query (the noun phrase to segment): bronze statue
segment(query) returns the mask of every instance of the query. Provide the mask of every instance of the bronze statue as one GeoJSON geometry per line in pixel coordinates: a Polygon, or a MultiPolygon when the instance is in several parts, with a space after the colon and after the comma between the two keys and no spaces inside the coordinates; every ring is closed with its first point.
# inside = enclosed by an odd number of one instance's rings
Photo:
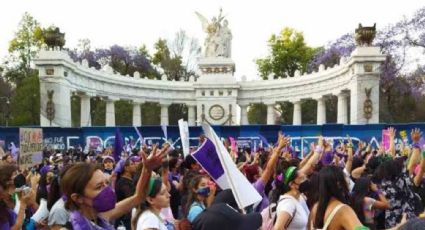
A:
{"type": "Polygon", "coordinates": [[[43,32],[43,36],[45,44],[50,48],[59,47],[62,49],[65,44],[65,33],[61,33],[59,28],[57,27],[49,27],[48,29],[44,29],[43,32]]]}
{"type": "Polygon", "coordinates": [[[357,46],[371,46],[376,34],[376,23],[372,26],[374,27],[363,27],[360,23],[359,26],[356,30],[355,28],[355,39],[357,46]]]}

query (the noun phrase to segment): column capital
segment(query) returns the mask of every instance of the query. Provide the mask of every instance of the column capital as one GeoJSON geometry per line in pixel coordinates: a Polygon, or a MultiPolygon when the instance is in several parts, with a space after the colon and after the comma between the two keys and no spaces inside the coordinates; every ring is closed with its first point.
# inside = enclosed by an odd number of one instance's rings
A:
{"type": "Polygon", "coordinates": [[[338,97],[348,97],[349,95],[349,93],[344,91],[341,91],[336,94],[338,97]]]}
{"type": "Polygon", "coordinates": [[[263,103],[268,106],[276,105],[276,102],[274,101],[264,101],[263,103]]]}
{"type": "Polygon", "coordinates": [[[144,99],[135,99],[131,101],[133,105],[138,105],[142,104],[146,102],[144,99]]]}
{"type": "Polygon", "coordinates": [[[196,102],[187,102],[184,104],[188,107],[196,107],[197,106],[196,102]]]}
{"type": "Polygon", "coordinates": [[[171,105],[173,103],[170,101],[160,101],[159,103],[161,107],[167,107],[171,105]]]}
{"type": "Polygon", "coordinates": [[[241,107],[247,107],[251,104],[249,103],[239,103],[237,104],[241,107]]]}
{"type": "Polygon", "coordinates": [[[112,102],[110,101],[114,102],[119,100],[121,98],[108,96],[107,97],[103,97],[102,99],[108,102],[112,102]]]}
{"type": "Polygon", "coordinates": [[[323,95],[319,96],[313,97],[314,100],[318,101],[322,101],[326,98],[324,97],[326,96],[323,95]]]}
{"type": "Polygon", "coordinates": [[[291,103],[295,105],[296,104],[301,104],[302,103],[301,99],[294,99],[290,100],[291,103]]]}

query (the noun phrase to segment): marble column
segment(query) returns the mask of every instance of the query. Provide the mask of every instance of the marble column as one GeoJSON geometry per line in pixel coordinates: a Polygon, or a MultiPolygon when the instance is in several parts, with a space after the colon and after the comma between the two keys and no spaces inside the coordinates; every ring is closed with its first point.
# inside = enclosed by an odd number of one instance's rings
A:
{"type": "Polygon", "coordinates": [[[342,92],[338,94],[337,114],[337,123],[340,124],[347,124],[348,122],[348,109],[347,102],[348,102],[347,98],[347,94],[342,92]]]}
{"type": "Polygon", "coordinates": [[[275,103],[266,103],[267,107],[267,125],[273,125],[275,124],[274,113],[274,109],[275,103]]]}
{"type": "Polygon", "coordinates": [[[301,125],[302,123],[302,118],[301,105],[301,101],[294,101],[293,103],[294,107],[293,112],[293,125],[301,125]]]}
{"type": "Polygon", "coordinates": [[[132,122],[133,126],[141,126],[142,124],[141,104],[141,103],[142,102],[133,101],[133,107],[132,118],[132,122]]]}
{"type": "Polygon", "coordinates": [[[90,105],[90,96],[85,95],[81,95],[80,97],[81,101],[80,116],[80,126],[83,127],[87,127],[91,126],[91,122],[90,105]]]}
{"type": "Polygon", "coordinates": [[[107,99],[106,102],[106,113],[105,126],[111,127],[109,126],[115,126],[115,107],[114,102],[116,101],[109,99],[107,99]]]}
{"type": "Polygon", "coordinates": [[[324,97],[322,97],[317,99],[317,125],[322,125],[326,123],[326,107],[324,97]]]}
{"type": "Polygon", "coordinates": [[[248,104],[240,104],[239,107],[240,105],[241,113],[241,125],[249,125],[248,116],[247,114],[248,104]]]}
{"type": "Polygon", "coordinates": [[[161,108],[160,123],[162,125],[168,125],[169,123],[168,110],[168,106],[169,108],[170,104],[160,104],[161,108]]]}
{"type": "Polygon", "coordinates": [[[190,126],[194,126],[196,125],[195,120],[195,113],[196,105],[188,105],[188,125],[190,126]]]}

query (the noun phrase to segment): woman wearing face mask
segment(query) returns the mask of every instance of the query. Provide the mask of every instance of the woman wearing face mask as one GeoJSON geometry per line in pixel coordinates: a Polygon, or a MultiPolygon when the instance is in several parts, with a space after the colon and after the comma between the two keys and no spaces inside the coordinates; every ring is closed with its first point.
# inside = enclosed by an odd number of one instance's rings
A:
{"type": "Polygon", "coordinates": [[[0,165],[0,229],[3,230],[9,229],[16,230],[21,229],[24,222],[25,210],[27,206],[31,203],[31,199],[33,195],[33,190],[26,194],[21,194],[20,199],[20,204],[18,213],[16,214],[13,209],[15,205],[13,198],[13,192],[15,191],[15,187],[12,179],[16,176],[16,172],[17,168],[13,165],[4,165],[0,165]]]}
{"type": "Polygon", "coordinates": [[[276,188],[273,190],[272,201],[277,203],[277,207],[276,211],[277,215],[276,221],[274,225],[274,229],[307,229],[307,225],[309,213],[309,210],[306,203],[306,199],[300,190],[300,187],[305,187],[308,182],[304,173],[296,168],[295,166],[289,166],[284,172],[277,176],[275,182],[276,188]]]}
{"type": "Polygon", "coordinates": [[[70,219],[73,229],[115,229],[109,222],[131,211],[132,208],[144,200],[145,194],[144,190],[147,186],[152,170],[153,169],[160,166],[167,148],[163,148],[159,153],[155,150],[147,160],[145,153],[141,153],[144,165],[142,173],[136,186],[136,191],[134,195],[125,199],[116,204],[116,196],[111,187],[107,185],[107,180],[100,168],[93,164],[85,163],[80,163],[73,166],[67,170],[61,181],[61,188],[67,198],[65,206],[71,213],[70,219]]]}
{"type": "Polygon", "coordinates": [[[308,223],[309,209],[306,202],[306,198],[303,193],[308,191],[310,182],[307,178],[308,175],[312,173],[314,167],[318,161],[323,149],[323,138],[319,136],[318,146],[311,154],[311,155],[300,163],[300,170],[295,166],[291,166],[282,171],[275,179],[275,188],[272,192],[271,200],[273,203],[277,203],[276,213],[277,213],[276,221],[274,225],[274,229],[307,229],[308,223]]]}
{"type": "Polygon", "coordinates": [[[111,175],[113,171],[114,167],[114,162],[115,164],[114,158],[110,156],[104,156],[102,161],[103,167],[103,172],[108,175],[111,175]]]}
{"type": "Polygon", "coordinates": [[[170,203],[170,195],[167,189],[167,186],[163,183],[161,179],[152,177],[149,182],[148,189],[147,197],[145,201],[141,204],[137,214],[133,221],[133,229],[140,230],[154,230],[173,230],[174,228],[173,223],[168,222],[161,213],[161,209],[169,207],[170,203]]]}
{"type": "Polygon", "coordinates": [[[186,216],[188,220],[192,223],[197,216],[210,204],[211,204],[214,198],[214,192],[210,191],[210,187],[208,185],[208,180],[205,176],[198,175],[193,177],[191,183],[189,187],[189,191],[188,200],[185,209],[187,212],[186,216]]]}

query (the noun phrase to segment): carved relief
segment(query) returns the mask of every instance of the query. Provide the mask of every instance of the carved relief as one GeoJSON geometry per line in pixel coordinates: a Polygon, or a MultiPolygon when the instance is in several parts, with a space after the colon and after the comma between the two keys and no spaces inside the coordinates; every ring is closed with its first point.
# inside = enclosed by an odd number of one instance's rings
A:
{"type": "Polygon", "coordinates": [[[47,92],[48,100],[46,106],[46,116],[49,121],[50,121],[50,126],[53,119],[54,121],[55,115],[55,107],[53,102],[53,98],[54,90],[48,90],[47,92]]]}
{"type": "Polygon", "coordinates": [[[366,100],[365,98],[364,105],[364,116],[367,120],[368,119],[372,118],[373,110],[373,104],[371,98],[370,99],[372,88],[365,88],[366,100]]]}

